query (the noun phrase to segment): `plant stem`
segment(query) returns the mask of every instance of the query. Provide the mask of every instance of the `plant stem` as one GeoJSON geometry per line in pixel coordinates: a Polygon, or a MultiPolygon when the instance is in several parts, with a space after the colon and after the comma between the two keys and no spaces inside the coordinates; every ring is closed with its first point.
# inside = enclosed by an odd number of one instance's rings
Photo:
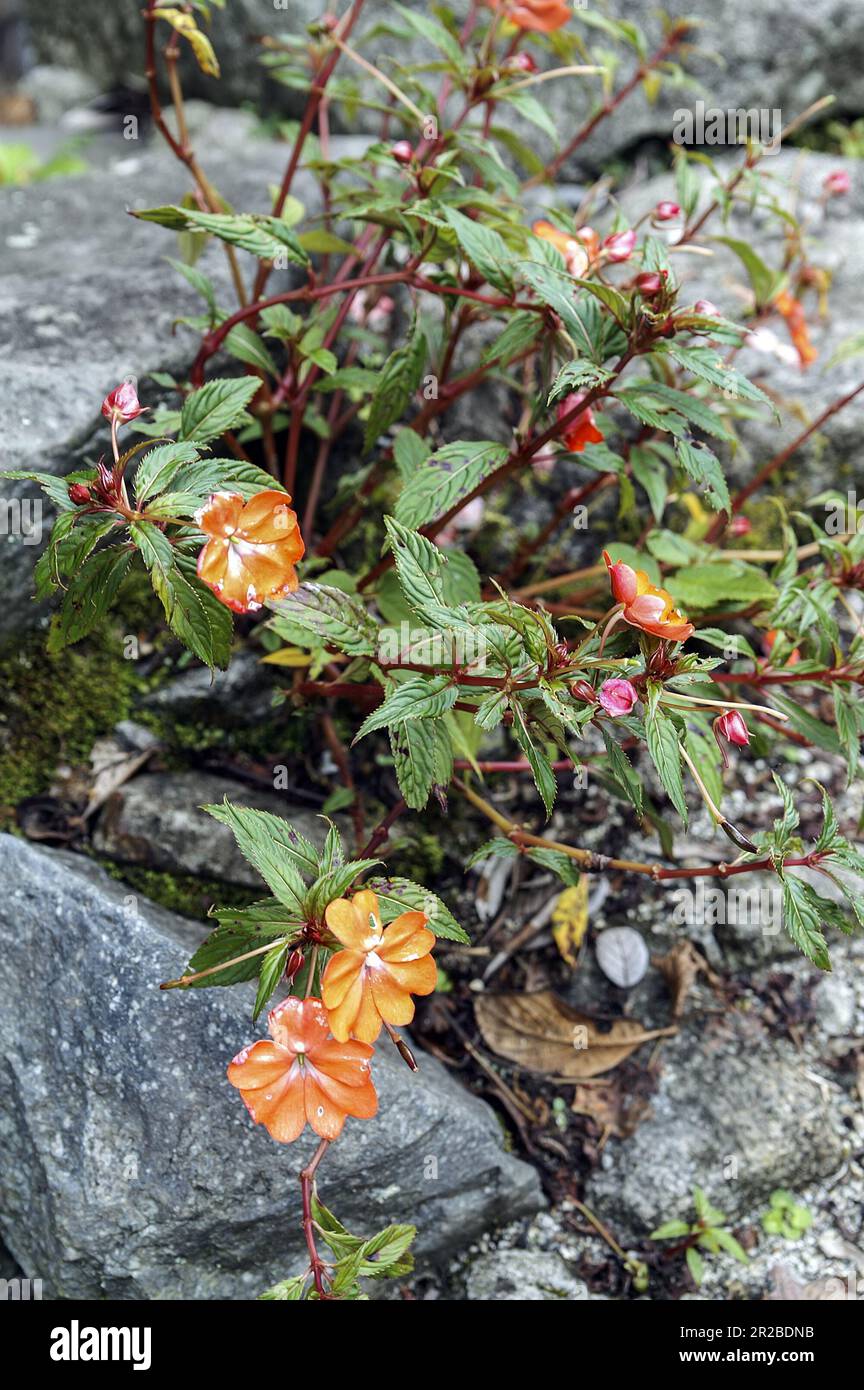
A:
{"type": "Polygon", "coordinates": [[[310,1163],[301,1171],[299,1178],[301,1189],[302,1211],[302,1226],[309,1256],[309,1269],[312,1275],[315,1289],[320,1299],[326,1299],[328,1295],[325,1286],[326,1268],[318,1253],[315,1236],[315,1225],[312,1212],[312,1200],[316,1171],[328,1148],[330,1140],[322,1139],[310,1163]]]}

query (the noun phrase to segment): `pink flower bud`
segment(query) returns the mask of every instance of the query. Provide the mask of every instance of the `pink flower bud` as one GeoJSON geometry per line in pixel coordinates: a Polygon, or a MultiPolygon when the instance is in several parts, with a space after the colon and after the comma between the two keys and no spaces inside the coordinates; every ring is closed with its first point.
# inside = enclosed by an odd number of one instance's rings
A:
{"type": "Polygon", "coordinates": [[[729,742],[738,746],[749,746],[750,735],[745,722],[738,710],[729,710],[714,721],[715,736],[726,738],[729,742]]]}
{"type": "Polygon", "coordinates": [[[400,140],[393,145],[390,152],[393,158],[401,164],[406,165],[410,163],[414,155],[414,151],[410,142],[406,140],[400,140]]]}
{"type": "Polygon", "coordinates": [[[840,195],[847,194],[851,188],[851,179],[849,173],[843,168],[829,172],[823,181],[823,187],[828,195],[840,195]]]}
{"type": "Polygon", "coordinates": [[[643,272],[635,277],[635,287],[644,298],[651,298],[658,294],[663,287],[663,278],[659,272],[643,272]]]}
{"type": "Polygon", "coordinates": [[[531,74],[537,71],[537,64],[531,55],[527,53],[517,53],[507,60],[507,68],[513,70],[519,71],[531,74]]]}
{"type": "Polygon", "coordinates": [[[636,242],[636,233],[634,229],[612,234],[604,240],[603,247],[608,261],[616,263],[628,260],[632,255],[636,242]]]}
{"type": "Polygon", "coordinates": [[[92,500],[90,491],[88,487],[81,483],[75,483],[69,487],[68,492],[71,501],[76,505],[84,505],[88,503],[92,500]]]}
{"type": "Polygon", "coordinates": [[[660,221],[672,220],[678,218],[682,215],[682,209],[675,201],[663,200],[658,203],[654,210],[654,219],[660,221]]]}
{"type": "Polygon", "coordinates": [[[718,317],[721,313],[714,303],[705,299],[699,299],[694,305],[694,310],[700,315],[707,317],[718,317]]]}
{"type": "Polygon", "coordinates": [[[139,416],[145,408],[140,405],[135,386],[130,382],[124,382],[113,390],[103,401],[101,414],[110,420],[116,419],[119,423],[127,423],[139,416]]]}
{"type": "Polygon", "coordinates": [[[599,702],[605,711],[613,718],[629,714],[638,700],[638,694],[634,686],[628,679],[612,678],[604,681],[600,688],[598,695],[599,702]]]}
{"type": "Polygon", "coordinates": [[[303,966],[304,960],[304,954],[302,950],[298,948],[291,953],[286,964],[285,972],[285,976],[288,981],[293,980],[303,966]]]}
{"type": "Polygon", "coordinates": [[[751,533],[752,528],[752,524],[748,518],[739,514],[733,518],[729,524],[728,530],[730,535],[738,537],[751,533]]]}

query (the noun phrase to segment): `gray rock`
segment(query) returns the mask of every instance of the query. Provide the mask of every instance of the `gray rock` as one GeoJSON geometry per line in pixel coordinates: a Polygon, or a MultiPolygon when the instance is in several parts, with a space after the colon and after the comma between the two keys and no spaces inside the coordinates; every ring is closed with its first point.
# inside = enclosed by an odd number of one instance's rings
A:
{"type": "Polygon", "coordinates": [[[662,1220],[687,1217],[692,1209],[692,1187],[698,1184],[733,1221],[766,1201],[774,1187],[796,1190],[835,1171],[843,1161],[846,1145],[838,1113],[843,1094],[834,1083],[818,1074],[818,1064],[802,1067],[800,1056],[791,1045],[761,1037],[757,1024],[732,1011],[713,1034],[690,1027],[665,1044],[659,1090],[651,1101],[653,1113],[627,1141],[611,1141],[604,1154],[605,1166],[589,1180],[586,1201],[623,1241],[644,1239],[662,1220]]]}
{"type": "Polygon", "coordinates": [[[130,780],[107,800],[92,838],[96,852],[116,861],[165,872],[220,880],[257,889],[263,885],[260,876],[241,855],[230,829],[199,808],[205,805],[221,803],[226,796],[233,803],[288,817],[299,830],[314,842],[323,845],[327,823],[307,809],[297,809],[284,795],[253,788],[227,778],[192,771],[183,773],[148,773],[130,780]]]}
{"type": "MultiPolygon", "coordinates": [[[[4,836],[0,838],[0,869],[5,887],[0,913],[0,1225],[9,1250],[30,1277],[44,1278],[46,1298],[247,1298],[302,1266],[297,1173],[314,1151],[315,1137],[308,1134],[290,1149],[277,1146],[250,1119],[223,1075],[227,1060],[259,1030],[250,1024],[250,988],[160,995],[155,983],[178,975],[188,956],[189,924],[146,902],[130,903],[122,888],[79,859],[4,836]]],[[[419,1255],[428,1260],[465,1245],[486,1227],[542,1205],[536,1172],[504,1152],[498,1122],[488,1108],[461,1089],[436,1061],[423,1056],[419,1075],[411,1075],[388,1046],[374,1061],[381,1108],[375,1122],[349,1122],[320,1171],[320,1192],[351,1228],[370,1232],[392,1220],[417,1222],[419,1255]]]]}
{"type": "Polygon", "coordinates": [[[272,717],[274,691],[285,683],[276,668],[261,664],[261,652],[239,651],[234,654],[227,670],[213,673],[203,667],[190,668],[141,699],[141,708],[155,714],[178,720],[196,719],[204,716],[215,723],[224,718],[232,724],[256,725],[272,717]]]}
{"type": "Polygon", "coordinates": [[[466,1291],[468,1301],[588,1301],[591,1297],[584,1282],[574,1276],[562,1258],[553,1252],[511,1249],[495,1251],[478,1256],[471,1264],[467,1274],[466,1291]]]}
{"type": "Polygon", "coordinates": [[[856,1002],[855,991],[851,982],[842,975],[826,975],[819,979],[814,990],[813,999],[817,1017],[822,1030],[830,1037],[842,1037],[851,1035],[854,1027],[856,1011],[856,1002]]]}

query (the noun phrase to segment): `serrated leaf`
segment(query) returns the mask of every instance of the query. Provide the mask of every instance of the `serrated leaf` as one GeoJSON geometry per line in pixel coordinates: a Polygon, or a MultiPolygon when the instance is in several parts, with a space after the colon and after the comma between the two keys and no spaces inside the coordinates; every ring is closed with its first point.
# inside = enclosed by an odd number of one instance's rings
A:
{"type": "Polygon", "coordinates": [[[402,416],[419,384],[426,358],[426,341],[418,323],[414,324],[407,343],[394,351],[387,360],[380,372],[378,386],[371,402],[364,435],[364,450],[368,451],[380,435],[402,416]]]}
{"type": "Polygon", "coordinates": [[[472,492],[475,487],[508,459],[510,453],[505,446],[494,441],[456,441],[438,450],[417,467],[405,484],[395,506],[396,519],[406,527],[417,528],[435,520],[472,492]]]}
{"type": "Polygon", "coordinates": [[[260,381],[254,377],[213,379],[187,397],[182,408],[179,434],[182,440],[194,440],[200,443],[209,441],[219,437],[227,431],[248,423],[251,418],[245,409],[260,387],[260,381]]]}
{"type": "Polygon", "coordinates": [[[481,222],[472,220],[453,206],[442,206],[441,211],[442,215],[455,234],[465,256],[489,284],[508,293],[512,286],[512,279],[507,266],[512,262],[512,254],[500,234],[481,222]]]}
{"type": "Polygon", "coordinates": [[[384,926],[406,911],[421,911],[427,917],[430,930],[438,937],[466,944],[471,940],[441,899],[427,888],[401,877],[384,877],[369,879],[364,886],[376,893],[384,926]]]}
{"type": "Polygon", "coordinates": [[[535,743],[529,730],[523,709],[517,700],[511,700],[513,715],[512,732],[529,763],[534,781],[546,809],[547,817],[551,816],[557,791],[557,784],[554,772],[545,750],[535,743]]]}
{"type": "Polygon", "coordinates": [[[307,890],[300,873],[285,851],[285,841],[290,844],[291,826],[283,819],[258,810],[231,805],[227,799],[220,805],[208,805],[203,808],[213,817],[230,828],[243,855],[258,871],[276,897],[293,912],[305,917],[305,902],[307,890]]]}
{"type": "Polygon", "coordinates": [[[685,827],[688,823],[688,810],[684,794],[681,753],[678,732],[673,722],[656,701],[651,699],[645,719],[646,740],[649,753],[662,783],[685,827]]]}
{"type": "Polygon", "coordinates": [[[331,645],[350,655],[375,655],[378,646],[379,628],[361,601],[339,589],[307,581],[291,594],[267,604],[268,609],[276,615],[268,624],[276,633],[290,643],[304,647],[331,645]]]}
{"type": "Polygon", "coordinates": [[[731,514],[731,501],[726,481],[721,464],[714,453],[704,445],[698,446],[683,438],[675,440],[675,451],[679,462],[689,477],[703,488],[708,503],[717,511],[725,510],[731,514]]]}
{"type": "Polygon", "coordinates": [[[386,697],[382,704],[365,719],[354,739],[353,744],[373,731],[408,720],[426,719],[433,718],[452,708],[458,698],[459,690],[447,673],[429,677],[417,675],[396,686],[386,697]]]}
{"type": "Polygon", "coordinates": [[[426,805],[434,785],[445,786],[449,783],[452,770],[452,755],[449,739],[443,724],[427,719],[414,719],[390,727],[390,741],[399,788],[408,806],[421,811],[426,805]]]}
{"type": "Polygon", "coordinates": [[[204,231],[263,260],[272,261],[282,257],[301,266],[308,266],[309,258],[295,235],[283,220],[268,215],[234,214],[203,212],[197,209],[168,205],[150,209],[133,211],[133,215],[142,220],[151,221],[175,231],[204,231]]]}
{"type": "Polygon", "coordinates": [[[814,898],[818,897],[809,884],[791,874],[781,873],[783,891],[783,923],[791,939],[808,958],[821,969],[830,971],[831,965],[826,942],[821,930],[821,915],[814,898]]]}
{"type": "Polygon", "coordinates": [[[264,955],[260,969],[259,983],[251,1019],[255,1022],[277,987],[284,972],[289,952],[290,942],[274,945],[271,951],[264,955]]]}

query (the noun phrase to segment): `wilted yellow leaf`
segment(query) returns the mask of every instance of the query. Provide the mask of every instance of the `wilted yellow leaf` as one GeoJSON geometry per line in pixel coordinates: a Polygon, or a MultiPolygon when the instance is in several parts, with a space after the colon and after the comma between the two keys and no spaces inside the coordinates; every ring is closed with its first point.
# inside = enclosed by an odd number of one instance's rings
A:
{"type": "Polygon", "coordinates": [[[301,667],[308,666],[312,660],[312,654],[295,647],[285,647],[262,658],[261,664],[271,664],[284,667],[301,667]]]}
{"type": "Polygon", "coordinates": [[[569,966],[575,968],[578,963],[578,953],[588,925],[588,879],[584,874],[575,886],[568,887],[560,894],[552,913],[552,933],[560,953],[569,966]]]}
{"type": "Polygon", "coordinates": [[[198,27],[194,16],[188,13],[172,7],[159,7],[153,13],[155,18],[163,19],[187,39],[192,48],[199,66],[205,74],[216,77],[220,77],[220,67],[210,39],[198,27]]]}

